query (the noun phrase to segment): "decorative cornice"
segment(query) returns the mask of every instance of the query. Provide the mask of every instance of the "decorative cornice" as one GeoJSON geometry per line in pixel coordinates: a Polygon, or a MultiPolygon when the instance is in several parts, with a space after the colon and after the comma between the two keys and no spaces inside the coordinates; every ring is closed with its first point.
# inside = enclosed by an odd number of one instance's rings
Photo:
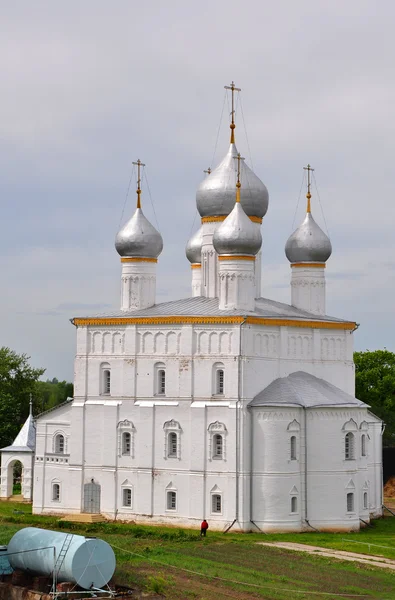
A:
{"type": "Polygon", "coordinates": [[[176,315],[174,316],[140,317],[106,317],[84,318],[75,318],[72,321],[75,326],[106,325],[147,325],[170,324],[239,324],[245,322],[249,324],[267,326],[285,326],[301,328],[321,329],[352,330],[357,326],[355,322],[308,321],[293,319],[273,319],[261,317],[247,316],[246,321],[244,316],[186,316],[176,315]]]}
{"type": "Polygon", "coordinates": [[[326,264],[322,262],[301,262],[297,263],[294,263],[290,264],[291,268],[302,268],[304,267],[309,268],[326,268],[326,264]]]}
{"type": "Polygon", "coordinates": [[[135,262],[146,262],[157,263],[158,259],[157,258],[145,257],[121,257],[121,261],[122,263],[135,262]]]}
{"type": "Polygon", "coordinates": [[[255,261],[255,256],[247,255],[219,255],[218,258],[219,261],[238,260],[251,261],[255,261]]]}
{"type": "MultiPolygon", "coordinates": [[[[220,222],[224,221],[227,215],[217,215],[216,216],[212,216],[202,217],[201,219],[201,224],[215,222],[220,222]]],[[[249,217],[252,222],[262,224],[262,217],[254,216],[249,216],[249,217]]]]}
{"type": "Polygon", "coordinates": [[[191,264],[191,269],[199,269],[201,268],[201,264],[197,263],[193,263],[195,264],[191,264]]]}

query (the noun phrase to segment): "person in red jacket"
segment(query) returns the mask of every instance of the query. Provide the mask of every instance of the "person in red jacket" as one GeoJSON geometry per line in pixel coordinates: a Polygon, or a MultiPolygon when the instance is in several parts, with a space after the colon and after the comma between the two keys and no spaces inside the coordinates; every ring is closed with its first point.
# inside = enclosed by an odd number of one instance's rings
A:
{"type": "Polygon", "coordinates": [[[201,536],[206,536],[206,533],[209,526],[207,521],[204,519],[201,524],[201,536]]]}

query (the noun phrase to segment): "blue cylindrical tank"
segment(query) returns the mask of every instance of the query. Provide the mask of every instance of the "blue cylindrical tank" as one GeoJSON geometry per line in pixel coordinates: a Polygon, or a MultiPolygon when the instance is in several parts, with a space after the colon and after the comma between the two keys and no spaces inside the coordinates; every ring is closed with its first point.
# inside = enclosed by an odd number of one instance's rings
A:
{"type": "Polygon", "coordinates": [[[15,569],[20,569],[51,577],[57,560],[57,571],[62,560],[62,564],[57,574],[58,581],[69,581],[77,584],[84,589],[101,588],[110,580],[115,570],[116,560],[111,546],[104,541],[96,538],[91,538],[54,531],[28,527],[20,530],[13,536],[8,545],[8,556],[11,566],[15,569]],[[67,548],[67,553],[62,557],[67,548]]]}
{"type": "Polygon", "coordinates": [[[10,574],[14,571],[13,570],[9,562],[7,552],[7,546],[0,546],[0,575],[6,575],[10,574]]]}

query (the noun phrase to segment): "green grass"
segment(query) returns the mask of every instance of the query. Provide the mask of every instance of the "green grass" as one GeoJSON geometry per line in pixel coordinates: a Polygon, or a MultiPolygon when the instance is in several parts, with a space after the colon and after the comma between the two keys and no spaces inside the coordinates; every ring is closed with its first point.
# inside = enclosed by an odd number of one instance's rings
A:
{"type": "Polygon", "coordinates": [[[16,531],[24,526],[37,526],[70,531],[83,535],[97,536],[112,544],[117,558],[116,581],[120,584],[172,599],[214,600],[260,598],[268,600],[315,599],[337,600],[347,594],[359,594],[382,600],[395,600],[395,571],[274,548],[263,547],[256,542],[288,541],[369,554],[368,547],[353,541],[389,547],[378,548],[371,546],[369,553],[395,559],[395,517],[376,521],[373,528],[367,528],[358,533],[324,534],[314,532],[303,534],[224,534],[210,531],[206,539],[200,539],[199,531],[194,530],[113,523],[91,524],[63,523],[52,517],[31,516],[30,506],[0,502],[0,544],[5,544],[16,531]],[[328,595],[319,596],[310,592],[324,592],[328,595]]]}

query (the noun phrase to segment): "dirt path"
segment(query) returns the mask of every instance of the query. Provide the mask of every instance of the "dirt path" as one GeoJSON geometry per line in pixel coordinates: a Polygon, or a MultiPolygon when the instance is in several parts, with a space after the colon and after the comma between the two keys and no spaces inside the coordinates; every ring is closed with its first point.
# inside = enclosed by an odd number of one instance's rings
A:
{"type": "Polygon", "coordinates": [[[390,559],[383,557],[368,555],[364,555],[346,551],[336,550],[320,547],[296,543],[286,542],[273,542],[269,543],[261,542],[257,544],[271,547],[275,547],[317,555],[336,559],[362,563],[377,567],[395,570],[395,560],[390,559]]]}
{"type": "Polygon", "coordinates": [[[315,554],[315,556],[324,556],[328,558],[336,558],[340,560],[349,560],[353,562],[358,562],[375,567],[380,567],[384,569],[391,569],[395,572],[395,560],[381,556],[373,556],[369,554],[358,554],[355,552],[347,552],[344,550],[333,550],[329,548],[323,548],[319,546],[309,546],[306,544],[298,544],[291,542],[257,542],[261,546],[273,546],[287,550],[294,550],[297,552],[306,552],[309,554],[315,554]]]}

